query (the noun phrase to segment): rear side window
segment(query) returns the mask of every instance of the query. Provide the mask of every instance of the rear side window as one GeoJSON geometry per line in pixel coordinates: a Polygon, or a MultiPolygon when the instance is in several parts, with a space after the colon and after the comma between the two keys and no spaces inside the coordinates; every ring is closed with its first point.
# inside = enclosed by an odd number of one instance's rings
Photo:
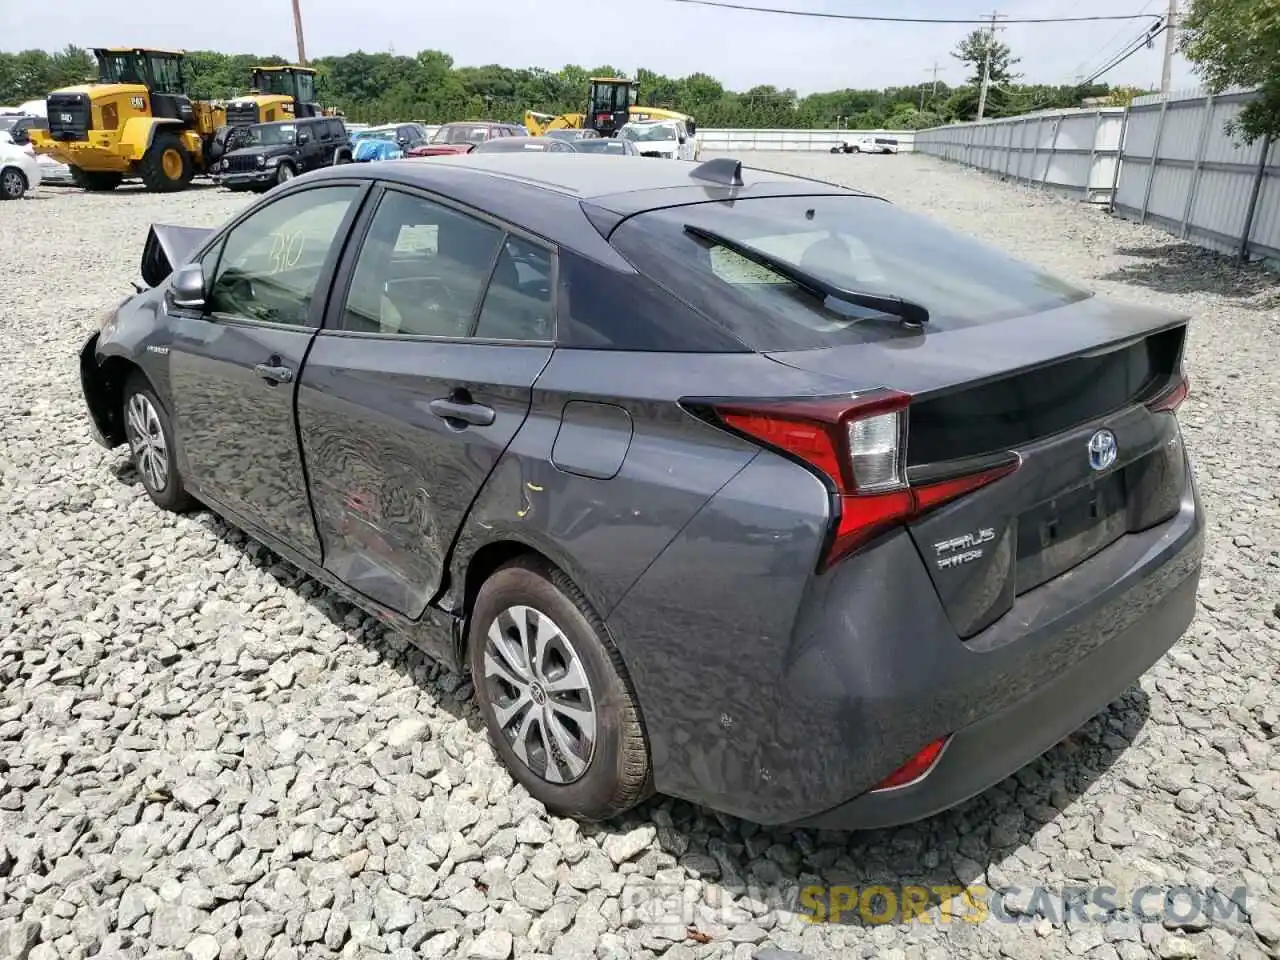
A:
{"type": "Polygon", "coordinates": [[[654,211],[627,219],[612,235],[611,244],[638,269],[758,351],[792,350],[880,340],[903,335],[901,325],[870,309],[832,301],[824,302],[777,272],[744,257],[728,247],[690,234],[686,225],[710,232],[846,289],[911,300],[930,311],[929,330],[951,330],[1044,311],[1085,298],[1090,294],[987,246],[878,199],[852,196],[744,198],[654,211]]]}

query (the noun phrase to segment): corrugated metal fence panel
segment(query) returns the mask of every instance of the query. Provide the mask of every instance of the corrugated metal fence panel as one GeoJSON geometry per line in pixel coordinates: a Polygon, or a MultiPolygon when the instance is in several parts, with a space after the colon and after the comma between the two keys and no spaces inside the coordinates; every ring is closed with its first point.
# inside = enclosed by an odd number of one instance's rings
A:
{"type": "Polygon", "coordinates": [[[1096,200],[1109,201],[1116,214],[1159,226],[1201,245],[1233,254],[1244,248],[1254,255],[1280,260],[1280,146],[1271,150],[1263,166],[1264,143],[1244,144],[1224,129],[1256,94],[1251,90],[1234,88],[1213,96],[1203,87],[1174,92],[1167,98],[1155,95],[1136,98],[1129,108],[1052,111],[979,123],[959,124],[917,132],[916,151],[1096,200]],[[1247,245],[1242,238],[1257,191],[1247,245]]]}
{"type": "Polygon", "coordinates": [[[717,152],[738,151],[826,151],[842,142],[850,142],[863,137],[892,137],[898,141],[899,152],[912,152],[915,135],[914,131],[825,129],[821,130],[698,128],[697,135],[703,149],[717,152]]]}
{"type": "Polygon", "coordinates": [[[1124,108],[1102,108],[1096,109],[1048,111],[1015,117],[935,128],[916,133],[916,150],[1025,182],[1083,196],[1092,201],[1107,201],[1110,196],[1124,115],[1124,108]]]}

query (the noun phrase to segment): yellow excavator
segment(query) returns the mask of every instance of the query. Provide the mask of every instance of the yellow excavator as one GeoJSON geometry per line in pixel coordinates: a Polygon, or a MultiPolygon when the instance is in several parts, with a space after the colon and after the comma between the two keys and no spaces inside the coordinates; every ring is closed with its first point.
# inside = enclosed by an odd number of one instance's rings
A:
{"type": "Polygon", "coordinates": [[[46,99],[48,129],[32,130],[30,140],[33,150],[69,167],[74,183],[90,191],[113,190],[126,177],[139,177],[150,192],[170,192],[185,189],[194,175],[209,169],[209,149],[216,130],[226,122],[225,111],[208,101],[194,101],[185,93],[184,52],[138,47],[134,48],[94,48],[98,69],[97,81],[52,91],[46,99]]]}
{"type": "Polygon", "coordinates": [[[553,115],[531,111],[525,113],[524,124],[531,136],[541,136],[550,130],[567,129],[593,129],[602,137],[613,137],[627,121],[666,120],[680,120],[685,122],[691,135],[696,134],[696,124],[691,116],[667,109],[637,104],[638,90],[636,82],[625,78],[613,77],[592,77],[590,82],[587,113],[553,115]]]}
{"type": "Polygon", "coordinates": [[[251,70],[250,95],[231,99],[227,105],[227,125],[235,126],[289,119],[320,116],[325,113],[315,96],[315,69],[293,65],[276,66],[260,65],[251,70]]]}

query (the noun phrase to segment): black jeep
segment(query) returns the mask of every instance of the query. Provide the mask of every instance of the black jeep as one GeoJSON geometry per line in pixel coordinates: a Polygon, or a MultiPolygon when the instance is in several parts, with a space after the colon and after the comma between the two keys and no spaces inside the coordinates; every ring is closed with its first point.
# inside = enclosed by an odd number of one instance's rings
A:
{"type": "Polygon", "coordinates": [[[319,167],[350,162],[352,154],[349,134],[342,119],[330,117],[315,117],[231,127],[219,132],[223,151],[211,170],[214,181],[232,190],[254,190],[261,193],[276,184],[319,167]]]}

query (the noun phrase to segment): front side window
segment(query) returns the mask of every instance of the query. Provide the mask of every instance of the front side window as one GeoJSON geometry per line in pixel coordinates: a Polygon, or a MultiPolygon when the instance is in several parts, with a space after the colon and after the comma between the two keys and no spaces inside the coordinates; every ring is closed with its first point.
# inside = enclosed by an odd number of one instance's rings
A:
{"type": "Polygon", "coordinates": [[[352,202],[360,194],[357,186],[332,186],[301,191],[273,202],[236,226],[219,245],[207,253],[202,263],[209,286],[207,311],[262,322],[302,326],[308,323],[318,280],[352,202]]]}
{"type": "Polygon", "coordinates": [[[502,230],[444,206],[392,189],[380,201],[357,261],[341,322],[342,329],[356,332],[438,337],[468,337],[476,309],[503,236],[502,230]]]}

